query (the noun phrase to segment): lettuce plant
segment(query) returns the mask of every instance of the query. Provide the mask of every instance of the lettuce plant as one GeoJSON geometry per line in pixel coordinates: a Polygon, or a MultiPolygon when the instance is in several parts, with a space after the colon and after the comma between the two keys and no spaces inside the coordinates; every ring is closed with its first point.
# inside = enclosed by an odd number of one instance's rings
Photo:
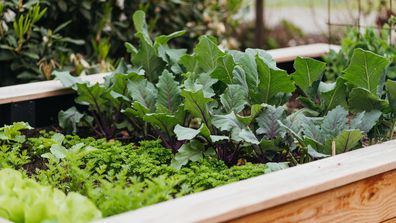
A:
{"type": "Polygon", "coordinates": [[[8,169],[1,169],[0,174],[0,217],[16,222],[24,222],[28,223],[43,222],[60,222],[64,223],[73,222],[86,222],[95,220],[101,218],[102,214],[89,199],[77,193],[72,192],[66,195],[58,189],[54,189],[48,186],[43,186],[31,179],[24,178],[19,171],[8,169]]]}

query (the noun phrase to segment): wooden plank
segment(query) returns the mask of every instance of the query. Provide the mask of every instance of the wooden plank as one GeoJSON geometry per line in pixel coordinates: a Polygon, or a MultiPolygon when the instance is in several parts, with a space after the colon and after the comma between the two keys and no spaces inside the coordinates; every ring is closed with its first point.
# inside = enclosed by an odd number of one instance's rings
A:
{"type": "Polygon", "coordinates": [[[353,151],[317,161],[280,171],[245,180],[216,188],[147,207],[108,218],[97,222],[111,222],[113,223],[134,221],[141,222],[217,222],[226,221],[258,212],[339,187],[389,171],[396,169],[396,140],[392,140],[384,143],[353,151]]]}
{"type": "Polygon", "coordinates": [[[317,223],[336,222],[361,223],[365,222],[369,223],[384,222],[396,222],[393,220],[386,220],[396,217],[396,169],[388,172],[381,174],[321,193],[317,194],[292,202],[252,214],[228,221],[231,223],[255,222],[262,223],[268,223],[279,222],[277,223],[292,222],[306,223],[313,222],[317,223]]]}
{"type": "MultiPolygon", "coordinates": [[[[23,84],[5,87],[0,87],[0,104],[4,104],[23,101],[68,94],[72,93],[72,91],[62,86],[60,82],[56,80],[52,80],[50,81],[45,81],[33,83],[23,84]]],[[[273,50],[268,50],[267,52],[272,55],[274,59],[278,62],[285,62],[294,60],[294,58],[298,56],[313,57],[319,57],[326,53],[331,49],[338,50],[339,46],[330,45],[326,44],[313,44],[301,46],[284,48],[273,50]]],[[[103,81],[103,77],[109,73],[104,74],[97,74],[93,75],[83,76],[82,79],[89,81],[93,83],[103,81]]]]}
{"type": "Polygon", "coordinates": [[[278,63],[283,62],[293,61],[297,56],[302,56],[306,57],[317,58],[322,56],[331,50],[333,50],[337,52],[340,50],[340,46],[336,45],[332,45],[320,43],[316,44],[311,44],[285,48],[282,48],[266,51],[269,52],[272,56],[278,63]]]}
{"type": "MultiPolygon", "coordinates": [[[[44,81],[32,83],[22,84],[4,87],[0,87],[0,104],[4,104],[23,101],[43,98],[48,97],[57,96],[67,94],[74,92],[70,89],[66,88],[62,85],[60,81],[56,80],[52,80],[50,81],[44,81]]],[[[103,77],[110,73],[105,73],[101,74],[97,74],[85,76],[82,76],[81,79],[88,81],[92,83],[103,82],[103,77]]]]}
{"type": "Polygon", "coordinates": [[[391,218],[393,219],[389,219],[382,222],[383,223],[396,223],[396,218],[391,218]]]}

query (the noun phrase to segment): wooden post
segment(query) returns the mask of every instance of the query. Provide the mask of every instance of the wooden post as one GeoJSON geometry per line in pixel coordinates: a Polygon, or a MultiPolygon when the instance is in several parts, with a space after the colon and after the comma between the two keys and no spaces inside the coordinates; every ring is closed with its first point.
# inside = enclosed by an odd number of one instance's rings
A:
{"type": "Polygon", "coordinates": [[[264,29],[264,0],[256,0],[256,5],[255,10],[256,8],[255,34],[255,44],[257,48],[261,48],[263,47],[264,35],[263,37],[264,29]]]}

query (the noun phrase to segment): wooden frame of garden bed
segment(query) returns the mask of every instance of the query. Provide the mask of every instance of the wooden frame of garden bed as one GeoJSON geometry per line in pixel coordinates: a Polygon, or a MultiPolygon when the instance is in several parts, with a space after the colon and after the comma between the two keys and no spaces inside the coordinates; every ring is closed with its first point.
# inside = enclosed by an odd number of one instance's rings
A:
{"type": "Polygon", "coordinates": [[[98,221],[98,223],[145,222],[245,222],[349,222],[396,222],[396,139],[385,143],[372,146],[291,168],[234,183],[161,203],[111,217],[98,221]]]}
{"type": "MultiPolygon", "coordinates": [[[[43,98],[63,95],[72,93],[73,91],[70,89],[63,87],[60,81],[54,80],[49,81],[45,81],[33,83],[15,85],[11,86],[4,87],[0,87],[0,104],[5,104],[18,102],[38,99],[43,98]]],[[[271,54],[276,61],[280,63],[283,62],[291,61],[298,56],[312,57],[314,58],[319,57],[326,53],[331,49],[338,50],[339,46],[334,45],[322,44],[312,44],[300,46],[284,48],[266,51],[271,54]]],[[[93,83],[103,81],[103,77],[109,73],[103,74],[97,74],[80,77],[83,79],[89,81],[93,83]]]]}

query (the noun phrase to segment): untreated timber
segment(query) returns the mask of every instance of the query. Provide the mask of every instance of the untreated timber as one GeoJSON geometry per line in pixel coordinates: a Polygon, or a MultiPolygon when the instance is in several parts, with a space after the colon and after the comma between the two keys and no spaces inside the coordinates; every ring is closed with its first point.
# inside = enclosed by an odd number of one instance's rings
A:
{"type": "MultiPolygon", "coordinates": [[[[4,104],[37,99],[68,94],[72,93],[72,90],[64,87],[59,81],[55,80],[45,81],[4,87],[0,87],[0,104],[4,104]]],[[[327,53],[331,49],[335,50],[339,50],[339,46],[324,44],[309,44],[311,45],[306,45],[294,47],[283,48],[272,50],[268,50],[267,52],[272,55],[274,59],[278,62],[285,62],[294,60],[297,56],[314,57],[319,57],[327,53]]],[[[83,76],[82,79],[89,81],[93,83],[103,81],[103,77],[109,73],[104,74],[94,74],[96,75],[83,76]]]]}
{"type": "MultiPolygon", "coordinates": [[[[381,222],[396,217],[396,181],[395,177],[396,163],[396,139],[384,143],[364,148],[306,164],[253,178],[223,186],[169,201],[150,206],[104,219],[98,222],[109,222],[113,223],[126,222],[217,222],[239,220],[246,222],[259,220],[254,216],[259,216],[265,222],[259,212],[268,214],[275,209],[274,216],[280,218],[277,214],[284,212],[288,214],[301,211],[301,217],[316,216],[309,222],[321,222],[317,219],[323,218],[325,223],[327,219],[336,222],[349,222],[341,220],[348,219],[348,215],[354,216],[361,222],[366,222],[358,217],[371,217],[367,222],[381,222]],[[355,209],[364,209],[369,215],[365,215],[355,209]],[[288,205],[296,201],[299,206],[288,205]],[[335,213],[334,209],[339,209],[339,215],[335,213]],[[368,211],[373,207],[375,211],[368,211]]],[[[283,222],[301,222],[298,220],[285,218],[283,222]]]]}
{"type": "Polygon", "coordinates": [[[307,222],[324,223],[328,222],[337,223],[335,222],[361,223],[392,222],[396,216],[396,170],[393,170],[377,175],[317,194],[272,208],[230,220],[230,223],[257,222],[259,223],[290,222],[309,223],[307,222]]]}

